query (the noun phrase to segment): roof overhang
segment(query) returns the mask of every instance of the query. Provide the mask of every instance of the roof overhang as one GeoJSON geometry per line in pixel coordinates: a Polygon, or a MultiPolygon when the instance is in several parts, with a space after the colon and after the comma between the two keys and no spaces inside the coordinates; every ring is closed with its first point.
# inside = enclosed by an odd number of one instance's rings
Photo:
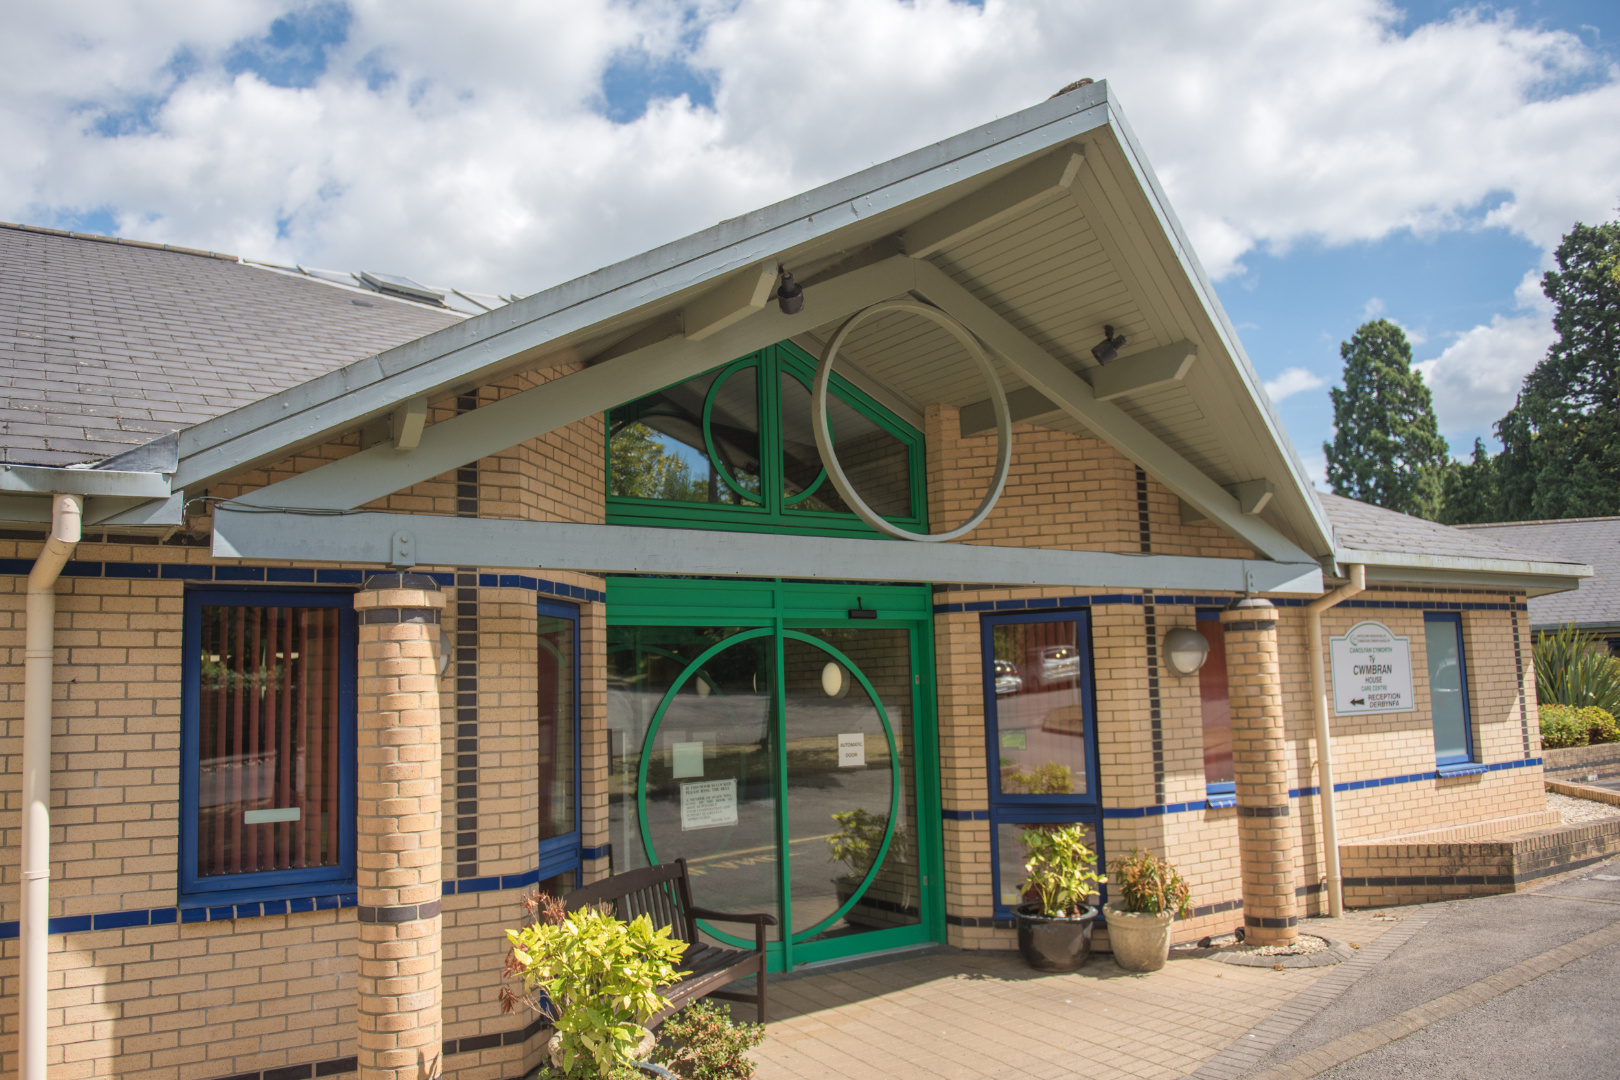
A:
{"type": "Polygon", "coordinates": [[[1484,587],[1522,592],[1527,596],[1536,596],[1576,589],[1581,580],[1593,576],[1592,568],[1582,564],[1445,556],[1340,548],[1332,559],[1341,567],[1357,564],[1365,565],[1368,583],[1404,585],[1454,585],[1458,587],[1484,587]]]}

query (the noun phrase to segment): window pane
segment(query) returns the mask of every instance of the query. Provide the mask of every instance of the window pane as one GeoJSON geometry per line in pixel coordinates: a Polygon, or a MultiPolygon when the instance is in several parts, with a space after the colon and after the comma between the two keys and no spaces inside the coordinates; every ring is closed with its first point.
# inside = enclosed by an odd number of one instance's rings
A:
{"type": "MultiPolygon", "coordinates": [[[[1011,909],[1027,901],[1018,884],[1026,877],[1026,849],[1020,838],[1026,830],[1054,827],[1073,823],[1052,823],[1040,824],[1018,823],[1001,821],[997,823],[997,870],[996,892],[998,904],[1011,909]]],[[[1095,825],[1086,824],[1085,842],[1094,854],[1098,851],[1095,825]]],[[[1100,898],[1094,892],[1086,901],[1095,906],[1100,898]]]]}
{"type": "Polygon", "coordinates": [[[338,808],[340,610],[330,607],[203,606],[199,690],[198,871],[200,877],[338,865],[340,860],[338,808]]]}
{"type": "Polygon", "coordinates": [[[757,371],[753,366],[733,370],[721,381],[722,372],[711,372],[610,411],[610,495],[688,502],[751,505],[760,502],[760,456],[757,371]],[[706,402],[709,406],[708,430],[714,453],[712,459],[705,441],[703,417],[706,402]]]}
{"type": "Polygon", "coordinates": [[[575,622],[571,619],[541,614],[538,621],[539,659],[539,783],[540,840],[569,834],[574,831],[574,807],[575,647],[575,622]]]}
{"type": "MultiPolygon", "coordinates": [[[[908,445],[831,393],[828,402],[829,425],[840,465],[857,494],[879,515],[887,517],[912,516],[908,445]]],[[[781,414],[784,497],[788,504],[805,509],[848,513],[850,509],[824,474],[812,427],[812,398],[807,385],[785,371],[781,377],[781,414]]]]}
{"type": "Polygon", "coordinates": [[[1462,679],[1458,624],[1448,620],[1433,620],[1425,623],[1430,696],[1437,759],[1468,760],[1471,756],[1467,727],[1462,679]]]}
{"type": "Polygon", "coordinates": [[[1199,618],[1195,626],[1209,644],[1209,651],[1204,664],[1199,670],[1199,681],[1206,784],[1232,784],[1235,776],[1233,768],[1230,709],[1223,627],[1219,621],[1199,618]]]}
{"type": "Polygon", "coordinates": [[[1083,795],[1087,793],[1085,746],[1087,741],[1080,680],[1081,662],[1076,621],[995,624],[993,633],[996,727],[1000,793],[1010,795],[1083,795]]]}

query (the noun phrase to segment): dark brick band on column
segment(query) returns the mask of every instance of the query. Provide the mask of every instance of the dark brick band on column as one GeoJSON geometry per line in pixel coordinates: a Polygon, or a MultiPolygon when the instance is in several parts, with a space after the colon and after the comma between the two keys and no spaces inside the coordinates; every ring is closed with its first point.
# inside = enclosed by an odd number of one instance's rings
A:
{"type": "Polygon", "coordinates": [[[1298,936],[1293,823],[1290,819],[1288,763],[1277,634],[1277,611],[1268,600],[1248,597],[1233,601],[1221,614],[1226,650],[1244,914],[1249,942],[1260,945],[1289,944],[1298,936]]]}
{"type": "Polygon", "coordinates": [[[1150,516],[1149,511],[1147,477],[1144,470],[1139,467],[1135,470],[1138,517],[1139,541],[1141,554],[1151,553],[1152,549],[1150,516]]]}
{"type": "Polygon", "coordinates": [[[1509,596],[1508,603],[1511,616],[1516,677],[1515,692],[1517,697],[1520,719],[1523,757],[1526,761],[1533,756],[1528,719],[1527,698],[1525,687],[1525,677],[1517,596],[1509,596]]]}

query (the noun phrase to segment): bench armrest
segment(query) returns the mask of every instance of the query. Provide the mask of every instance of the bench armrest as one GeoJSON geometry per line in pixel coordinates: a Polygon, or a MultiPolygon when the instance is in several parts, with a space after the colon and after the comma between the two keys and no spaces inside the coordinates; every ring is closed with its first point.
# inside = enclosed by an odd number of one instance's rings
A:
{"type": "Polygon", "coordinates": [[[713,921],[735,923],[746,923],[758,926],[775,926],[778,922],[776,916],[764,913],[744,914],[731,914],[694,906],[688,913],[694,918],[707,919],[713,921]]]}

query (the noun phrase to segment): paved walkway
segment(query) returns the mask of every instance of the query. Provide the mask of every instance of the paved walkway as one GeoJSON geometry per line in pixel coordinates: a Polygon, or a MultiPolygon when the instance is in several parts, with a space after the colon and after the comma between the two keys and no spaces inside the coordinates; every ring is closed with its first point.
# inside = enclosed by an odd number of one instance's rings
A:
{"type": "MultiPolygon", "coordinates": [[[[1208,959],[1173,958],[1164,970],[1143,976],[1124,972],[1107,956],[1094,957],[1078,974],[1059,975],[1035,973],[1015,954],[949,950],[799,975],[772,984],[770,1037],[754,1055],[760,1066],[755,1080],[878,1080],[1085,1077],[1089,1080],[1184,1077],[1196,1072],[1241,1038],[1254,1045],[1245,1060],[1257,1060],[1282,1033],[1258,1028],[1325,977],[1358,965],[1360,960],[1334,968],[1272,970],[1217,963],[1208,959]]],[[[1395,920],[1357,913],[1342,920],[1311,920],[1308,930],[1367,948],[1406,919],[1399,911],[1395,920]]]]}
{"type": "MultiPolygon", "coordinates": [[[[1611,1038],[1578,1050],[1554,1020],[1571,1010],[1606,1031],[1620,1031],[1620,1015],[1606,989],[1620,967],[1620,859],[1542,882],[1520,894],[1308,921],[1306,931],[1357,944],[1353,960],[1335,967],[1279,970],[1235,966],[1187,956],[1150,975],[1131,975],[1101,955],[1073,975],[1039,975],[1014,954],[937,950],[804,973],[773,982],[769,1038],[756,1053],[758,1080],[870,1080],[1113,1077],[1278,1080],[1416,1075],[1479,1078],[1523,1076],[1526,1061],[1565,1062],[1563,1076],[1609,1076],[1620,1044],[1611,1038]],[[1542,1025],[1551,1043],[1521,1031],[1512,1038],[1523,1054],[1505,1054],[1489,1037],[1504,1009],[1534,1012],[1541,997],[1560,997],[1564,984],[1579,985],[1581,1005],[1555,1005],[1542,1025]]],[[[1585,1026],[1574,1042],[1592,1043],[1592,1028],[1585,1026]]]]}

